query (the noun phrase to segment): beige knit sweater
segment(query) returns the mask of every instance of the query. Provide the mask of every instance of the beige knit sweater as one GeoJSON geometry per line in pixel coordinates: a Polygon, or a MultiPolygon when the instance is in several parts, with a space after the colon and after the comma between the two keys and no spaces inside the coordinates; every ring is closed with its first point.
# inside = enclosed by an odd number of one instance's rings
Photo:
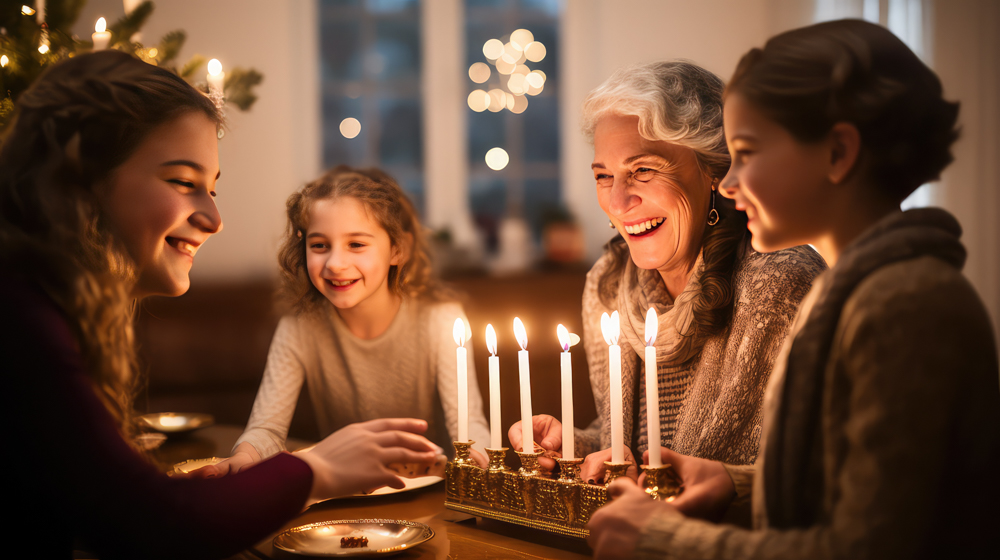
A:
{"type": "MultiPolygon", "coordinates": [[[[701,350],[691,349],[694,358],[683,364],[665,363],[666,352],[659,352],[657,365],[661,445],[683,454],[743,465],[755,462],[761,433],[761,401],[776,356],[801,299],[809,291],[812,280],[826,268],[823,259],[810,247],[799,247],[768,254],[757,253],[747,243],[740,249],[734,269],[734,304],[730,328],[707,340],[701,350]]],[[[610,448],[608,348],[600,329],[600,314],[614,311],[603,304],[598,295],[598,280],[611,261],[606,253],[588,273],[583,299],[584,342],[598,417],[588,429],[576,431],[577,446],[582,454],[610,448]]],[[[647,445],[643,340],[632,344],[621,341],[625,442],[640,458],[647,445]]],[[[701,268],[700,257],[688,285],[675,306],[656,272],[628,268],[622,274],[637,274],[636,284],[647,294],[621,294],[617,301],[627,301],[629,306],[656,305],[662,322],[682,323],[689,310],[676,308],[692,304],[686,295],[698,290],[701,268]]],[[[660,327],[656,346],[669,348],[674,341],[661,339],[686,330],[660,327]]],[[[628,316],[645,317],[646,307],[639,309],[619,309],[624,322],[628,316]]]]}
{"type": "MultiPolygon", "coordinates": [[[[366,340],[354,336],[332,307],[321,313],[282,317],[274,335],[261,384],[246,429],[236,443],[250,442],[264,458],[283,450],[289,427],[303,382],[307,383],[321,436],[325,436],[351,423],[387,417],[412,417],[426,420],[429,426],[426,436],[450,454],[457,435],[456,345],[451,335],[456,317],[467,320],[461,305],[453,302],[433,303],[404,300],[389,328],[377,338],[366,340]]],[[[479,450],[489,441],[489,428],[484,416],[472,355],[471,342],[467,342],[469,395],[469,434],[479,450]]]]}

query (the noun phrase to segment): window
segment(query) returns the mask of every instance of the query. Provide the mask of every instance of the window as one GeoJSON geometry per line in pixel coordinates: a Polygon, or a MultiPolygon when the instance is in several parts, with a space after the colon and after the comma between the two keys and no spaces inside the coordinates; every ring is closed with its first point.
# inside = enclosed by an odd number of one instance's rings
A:
{"type": "Polygon", "coordinates": [[[423,174],[421,88],[421,22],[419,1],[415,0],[320,0],[321,69],[324,163],[327,168],[340,164],[381,167],[397,179],[420,211],[423,205],[423,174]],[[340,126],[345,119],[356,119],[360,124],[360,134],[340,126]]]}

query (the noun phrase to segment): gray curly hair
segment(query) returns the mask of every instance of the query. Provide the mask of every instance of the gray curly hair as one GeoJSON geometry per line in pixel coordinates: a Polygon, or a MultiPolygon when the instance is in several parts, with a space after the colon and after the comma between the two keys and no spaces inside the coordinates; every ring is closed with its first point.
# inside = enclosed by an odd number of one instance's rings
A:
{"type": "Polygon", "coordinates": [[[723,99],[724,83],[716,75],[688,61],[677,60],[622,67],[588,95],[583,104],[583,133],[592,144],[597,123],[607,115],[637,116],[639,120],[639,133],[643,138],[653,141],[665,141],[692,149],[703,169],[714,178],[722,178],[729,169],[730,161],[723,130],[723,99]]]}

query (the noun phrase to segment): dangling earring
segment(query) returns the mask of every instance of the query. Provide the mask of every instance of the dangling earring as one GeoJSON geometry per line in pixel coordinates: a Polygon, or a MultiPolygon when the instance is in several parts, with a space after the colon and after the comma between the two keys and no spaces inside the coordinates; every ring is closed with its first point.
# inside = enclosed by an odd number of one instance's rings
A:
{"type": "Polygon", "coordinates": [[[711,188],[711,208],[708,214],[708,218],[707,223],[709,226],[713,226],[717,224],[720,220],[720,216],[718,212],[715,207],[716,188],[718,184],[718,179],[714,179],[711,188]]]}
{"type": "Polygon", "coordinates": [[[615,229],[615,226],[611,220],[609,218],[609,228],[614,229],[615,229]]]}

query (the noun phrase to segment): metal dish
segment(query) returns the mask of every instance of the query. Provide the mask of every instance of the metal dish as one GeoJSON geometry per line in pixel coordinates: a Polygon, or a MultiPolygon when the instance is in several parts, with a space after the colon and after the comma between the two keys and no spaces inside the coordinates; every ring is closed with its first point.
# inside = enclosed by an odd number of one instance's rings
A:
{"type": "Polygon", "coordinates": [[[335,557],[340,556],[387,556],[408,550],[433,538],[435,532],[425,524],[403,520],[379,519],[361,519],[359,520],[338,520],[315,523],[297,527],[284,531],[275,537],[272,542],[275,548],[292,553],[307,556],[335,557]],[[363,537],[368,539],[368,547],[358,548],[341,548],[341,537],[363,537]]]}
{"type": "Polygon", "coordinates": [[[173,472],[176,474],[186,474],[198,469],[208,466],[217,464],[223,461],[223,458],[215,457],[209,457],[211,458],[194,459],[176,463],[173,467],[173,472]]]}
{"type": "Polygon", "coordinates": [[[210,414],[192,413],[171,413],[156,413],[143,415],[139,417],[140,421],[156,431],[164,433],[183,433],[210,426],[214,423],[214,419],[210,414]]]}

